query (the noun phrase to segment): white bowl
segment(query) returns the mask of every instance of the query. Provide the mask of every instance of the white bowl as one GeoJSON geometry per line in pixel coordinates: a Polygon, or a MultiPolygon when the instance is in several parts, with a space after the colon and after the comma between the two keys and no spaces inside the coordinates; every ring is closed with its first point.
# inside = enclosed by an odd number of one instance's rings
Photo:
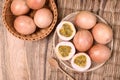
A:
{"type": "MultiPolygon", "coordinates": [[[[83,72],[87,72],[95,70],[99,68],[105,64],[107,62],[101,63],[96,63],[92,61],[91,66],[88,70],[87,70],[83,72]]],[[[67,68],[70,70],[77,72],[81,72],[76,70],[71,66],[70,60],[66,61],[61,60],[59,57],[57,57],[62,64],[67,68]]],[[[64,18],[63,17],[62,21],[69,21],[73,23],[75,19],[75,16],[80,12],[75,12],[73,13],[72,13],[68,15],[64,18]]],[[[53,37],[53,45],[54,51],[56,46],[59,42],[63,41],[58,37],[56,30],[53,37]]],[[[106,24],[108,24],[103,18],[98,15],[94,14],[97,18],[97,22],[102,22],[106,24]]],[[[113,47],[113,38],[112,40],[107,46],[111,49],[111,53],[112,53],[113,47]]]]}

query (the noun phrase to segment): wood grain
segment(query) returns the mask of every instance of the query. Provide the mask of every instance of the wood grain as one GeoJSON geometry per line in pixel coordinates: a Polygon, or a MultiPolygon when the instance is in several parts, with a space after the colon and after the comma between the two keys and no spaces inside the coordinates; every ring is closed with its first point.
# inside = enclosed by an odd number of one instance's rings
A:
{"type": "MultiPolygon", "coordinates": [[[[3,80],[2,67],[2,59],[3,47],[4,46],[0,45],[0,80],[3,80]]],[[[2,28],[0,26],[0,36],[2,39],[2,28]]],[[[2,44],[2,41],[0,41],[0,44],[2,44]]]]}
{"type": "MultiPolygon", "coordinates": [[[[53,49],[52,42],[53,44],[53,39],[54,29],[53,31],[49,36],[41,40],[35,41],[24,41],[17,38],[12,35],[7,31],[2,22],[1,16],[2,12],[2,5],[5,0],[0,0],[0,80],[69,80],[69,78],[65,76],[62,72],[51,67],[50,66],[48,62],[48,59],[52,57],[56,57],[54,52],[53,49]]],[[[86,73],[76,73],[71,71],[61,64],[60,64],[62,68],[66,71],[77,80],[120,80],[120,46],[120,7],[120,0],[56,0],[56,4],[57,2],[59,16],[58,17],[58,23],[60,22],[62,18],[63,18],[67,15],[73,12],[81,10],[86,10],[91,11],[101,16],[102,17],[112,26],[114,34],[114,46],[112,56],[108,62],[102,67],[92,72],[86,73]]]]}

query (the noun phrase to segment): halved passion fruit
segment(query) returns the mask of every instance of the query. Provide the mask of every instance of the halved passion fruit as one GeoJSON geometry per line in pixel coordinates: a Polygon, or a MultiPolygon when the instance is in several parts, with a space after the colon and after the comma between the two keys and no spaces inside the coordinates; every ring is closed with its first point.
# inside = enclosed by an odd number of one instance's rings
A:
{"type": "Polygon", "coordinates": [[[59,59],[60,58],[62,60],[68,60],[73,57],[73,56],[75,53],[75,49],[74,45],[70,42],[62,42],[58,43],[55,49],[56,53],[59,59]]]}
{"type": "Polygon", "coordinates": [[[66,21],[62,21],[62,22],[58,24],[57,29],[57,33],[60,39],[63,40],[67,40],[65,41],[71,40],[74,36],[76,32],[76,30],[72,22],[66,21]]]}
{"type": "Polygon", "coordinates": [[[80,72],[87,70],[91,65],[91,60],[89,56],[85,53],[78,53],[72,58],[71,63],[72,67],[78,71],[82,71],[80,72]]]}

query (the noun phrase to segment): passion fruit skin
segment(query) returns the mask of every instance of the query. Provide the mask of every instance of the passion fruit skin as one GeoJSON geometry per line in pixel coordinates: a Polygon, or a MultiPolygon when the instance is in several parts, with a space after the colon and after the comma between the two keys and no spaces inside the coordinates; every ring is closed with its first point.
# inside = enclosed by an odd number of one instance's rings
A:
{"type": "Polygon", "coordinates": [[[15,19],[14,23],[14,27],[17,32],[23,35],[29,35],[35,32],[36,28],[36,26],[32,18],[28,16],[22,15],[20,16],[19,16],[15,19]]]}
{"type": "Polygon", "coordinates": [[[92,60],[93,61],[97,63],[102,63],[106,61],[110,58],[111,54],[111,50],[106,46],[102,44],[98,44],[94,45],[89,51],[89,54],[92,60]]]}
{"type": "Polygon", "coordinates": [[[81,11],[76,15],[75,19],[75,23],[79,28],[86,29],[90,29],[95,25],[97,20],[96,16],[92,13],[88,11],[81,11]]]}
{"type": "Polygon", "coordinates": [[[98,23],[93,27],[92,32],[93,36],[96,42],[100,43],[101,44],[106,44],[110,42],[113,38],[113,33],[111,27],[109,25],[102,23],[98,23]]]}
{"type": "Polygon", "coordinates": [[[11,10],[11,11],[14,15],[18,16],[28,13],[30,9],[26,4],[25,0],[13,0],[11,4],[11,8],[10,6],[11,10]]]}
{"type": "Polygon", "coordinates": [[[35,24],[40,28],[48,28],[51,24],[53,20],[53,15],[51,11],[49,9],[45,8],[42,8],[40,9],[35,12],[34,19],[35,24]]]}
{"type": "Polygon", "coordinates": [[[91,31],[85,30],[79,30],[75,35],[73,39],[73,42],[75,46],[78,51],[86,51],[91,48],[91,47],[93,43],[93,38],[91,33],[89,32],[91,31]]]}
{"type": "Polygon", "coordinates": [[[42,8],[45,4],[46,0],[25,0],[28,6],[32,9],[36,10],[42,8]]]}

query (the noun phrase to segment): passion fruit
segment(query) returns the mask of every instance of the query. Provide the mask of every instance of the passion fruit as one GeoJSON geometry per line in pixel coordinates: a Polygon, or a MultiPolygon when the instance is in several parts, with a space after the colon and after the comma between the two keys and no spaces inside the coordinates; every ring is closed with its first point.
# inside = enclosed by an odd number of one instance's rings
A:
{"type": "Polygon", "coordinates": [[[75,49],[74,45],[70,42],[62,42],[58,43],[55,49],[56,53],[59,59],[60,58],[62,60],[68,60],[73,57],[73,56],[75,53],[75,49]]]}
{"type": "Polygon", "coordinates": [[[108,25],[103,23],[98,23],[93,27],[92,32],[93,36],[96,42],[97,42],[101,44],[106,44],[110,42],[111,40],[112,42],[113,36],[112,28],[108,25]]]}
{"type": "Polygon", "coordinates": [[[71,22],[67,21],[62,21],[62,22],[58,24],[57,29],[57,33],[60,39],[63,40],[67,41],[72,39],[74,36],[76,32],[76,30],[74,26],[71,22]]]}
{"type": "Polygon", "coordinates": [[[89,56],[85,53],[78,53],[74,56],[73,57],[71,61],[71,63],[72,67],[78,71],[82,71],[80,72],[87,70],[91,65],[91,60],[89,56]]]}
{"type": "Polygon", "coordinates": [[[88,11],[81,11],[76,15],[75,20],[75,24],[80,28],[86,29],[90,29],[95,25],[97,20],[96,16],[92,13],[88,11]]]}
{"type": "Polygon", "coordinates": [[[73,41],[73,42],[75,46],[78,51],[86,51],[91,48],[91,47],[93,43],[93,38],[91,32],[87,30],[79,30],[75,35],[73,41]]]}

